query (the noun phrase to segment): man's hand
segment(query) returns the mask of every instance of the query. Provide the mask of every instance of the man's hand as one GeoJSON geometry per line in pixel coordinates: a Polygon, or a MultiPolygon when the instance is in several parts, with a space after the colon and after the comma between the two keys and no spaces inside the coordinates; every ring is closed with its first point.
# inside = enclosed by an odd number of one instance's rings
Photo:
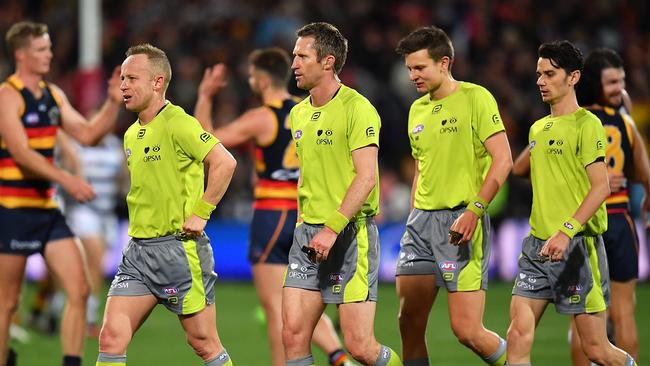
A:
{"type": "Polygon", "coordinates": [[[336,240],[338,235],[333,231],[329,228],[325,226],[313,237],[308,246],[312,248],[316,251],[316,256],[315,258],[317,263],[323,262],[327,260],[330,251],[336,240]]]}
{"type": "Polygon", "coordinates": [[[224,64],[220,63],[214,66],[206,68],[204,75],[199,85],[198,94],[205,97],[211,98],[217,94],[220,90],[227,86],[227,82],[225,78],[226,68],[224,64]]]}
{"type": "Polygon", "coordinates": [[[123,96],[122,92],[120,88],[121,82],[121,70],[119,66],[118,66],[113,69],[113,71],[109,80],[108,79],[107,95],[110,100],[115,103],[120,104],[123,102],[123,96]]]}
{"type": "Polygon", "coordinates": [[[540,256],[549,258],[551,261],[556,262],[562,260],[565,252],[569,244],[570,239],[565,233],[558,231],[550,238],[546,242],[539,253],[540,256]]]}
{"type": "Polygon", "coordinates": [[[62,188],[76,200],[82,203],[90,201],[95,198],[95,193],[91,185],[81,177],[76,175],[72,175],[68,173],[65,173],[64,181],[60,182],[62,188]]]}
{"type": "Polygon", "coordinates": [[[474,213],[467,210],[457,218],[450,228],[450,238],[449,242],[453,245],[458,245],[465,244],[470,241],[473,235],[477,225],[478,220],[478,216],[474,213]],[[452,234],[451,232],[454,232],[458,234],[452,234]]]}
{"type": "Polygon", "coordinates": [[[614,193],[618,192],[627,187],[627,180],[624,175],[623,173],[608,172],[608,177],[610,189],[612,193],[614,193]]]}
{"type": "Polygon", "coordinates": [[[192,214],[185,222],[182,227],[183,232],[190,238],[196,238],[202,235],[206,225],[208,221],[201,218],[194,214],[192,214]]]}

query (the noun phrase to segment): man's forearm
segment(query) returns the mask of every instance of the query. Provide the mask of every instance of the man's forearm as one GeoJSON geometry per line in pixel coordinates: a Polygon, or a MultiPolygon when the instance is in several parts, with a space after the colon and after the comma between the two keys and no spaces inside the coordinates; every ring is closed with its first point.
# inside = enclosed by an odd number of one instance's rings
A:
{"type": "Polygon", "coordinates": [[[220,160],[211,164],[206,162],[207,168],[207,185],[202,199],[215,206],[221,199],[225,193],[230,183],[236,166],[235,160],[231,157],[220,160]]]}
{"type": "Polygon", "coordinates": [[[356,215],[359,211],[376,185],[376,175],[363,175],[357,174],[351,183],[341,204],[339,210],[346,218],[350,219],[356,215]]]}
{"type": "Polygon", "coordinates": [[[199,94],[195,107],[194,113],[194,117],[199,121],[204,130],[212,133],[213,131],[212,117],[213,103],[212,98],[199,94]]]}
{"type": "Polygon", "coordinates": [[[88,145],[94,145],[104,136],[113,130],[120,108],[120,104],[108,99],[104,103],[98,113],[94,115],[87,126],[85,127],[83,135],[78,139],[81,144],[88,145]]]}

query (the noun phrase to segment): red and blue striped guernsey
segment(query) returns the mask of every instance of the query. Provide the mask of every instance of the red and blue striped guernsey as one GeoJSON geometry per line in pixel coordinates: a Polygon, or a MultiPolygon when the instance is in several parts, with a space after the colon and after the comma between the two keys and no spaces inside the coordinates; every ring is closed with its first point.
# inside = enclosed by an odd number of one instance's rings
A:
{"type": "MultiPolygon", "coordinates": [[[[39,85],[42,91],[42,96],[38,99],[25,87],[23,83],[16,75],[12,75],[4,82],[16,89],[22,95],[23,103],[19,116],[27,135],[29,147],[45,157],[50,164],[54,164],[54,151],[58,128],[60,124],[60,115],[59,100],[46,82],[41,81],[39,85]]],[[[16,164],[8,149],[5,141],[0,136],[0,205],[7,208],[53,208],[58,207],[54,199],[55,188],[53,183],[33,174],[16,164]]]]}

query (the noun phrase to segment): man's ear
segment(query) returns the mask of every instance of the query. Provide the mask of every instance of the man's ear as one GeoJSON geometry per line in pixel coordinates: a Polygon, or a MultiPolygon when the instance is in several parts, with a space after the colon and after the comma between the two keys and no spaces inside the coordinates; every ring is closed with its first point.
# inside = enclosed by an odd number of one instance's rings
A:
{"type": "Polygon", "coordinates": [[[332,55],[328,55],[325,57],[325,61],[323,65],[323,66],[325,70],[334,70],[335,61],[336,61],[335,57],[332,55]]]}
{"type": "Polygon", "coordinates": [[[574,70],[571,74],[570,76],[569,83],[570,86],[574,86],[579,82],[581,75],[581,71],[579,70],[574,70]]]}

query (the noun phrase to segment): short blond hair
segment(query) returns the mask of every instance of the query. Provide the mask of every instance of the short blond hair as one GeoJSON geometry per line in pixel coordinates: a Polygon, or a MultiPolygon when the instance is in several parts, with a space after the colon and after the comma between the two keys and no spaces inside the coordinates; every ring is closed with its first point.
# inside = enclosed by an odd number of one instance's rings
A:
{"type": "Polygon", "coordinates": [[[5,38],[8,50],[11,56],[14,57],[15,51],[28,45],[31,37],[39,37],[48,33],[48,28],[46,24],[29,21],[22,21],[12,25],[6,34],[5,38]]]}
{"type": "Polygon", "coordinates": [[[132,55],[143,54],[147,56],[151,64],[153,73],[162,73],[165,79],[164,91],[166,91],[172,76],[171,66],[166,54],[164,51],[148,43],[143,43],[131,47],[127,50],[126,55],[127,57],[132,55]]]}

